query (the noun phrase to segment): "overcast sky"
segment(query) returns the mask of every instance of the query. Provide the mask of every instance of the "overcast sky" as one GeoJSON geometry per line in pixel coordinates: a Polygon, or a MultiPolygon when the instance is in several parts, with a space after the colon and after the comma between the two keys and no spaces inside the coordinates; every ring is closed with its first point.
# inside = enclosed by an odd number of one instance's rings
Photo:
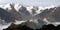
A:
{"type": "Polygon", "coordinates": [[[60,0],[0,0],[0,5],[2,5],[10,3],[18,3],[24,5],[29,5],[40,6],[47,6],[56,5],[60,5],[60,0]]]}

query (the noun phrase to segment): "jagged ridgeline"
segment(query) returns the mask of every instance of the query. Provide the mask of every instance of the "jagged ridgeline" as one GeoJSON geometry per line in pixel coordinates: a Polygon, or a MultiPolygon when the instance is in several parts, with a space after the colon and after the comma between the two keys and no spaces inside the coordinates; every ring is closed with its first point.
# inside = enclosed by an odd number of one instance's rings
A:
{"type": "Polygon", "coordinates": [[[4,5],[2,9],[0,6],[0,12],[1,10],[0,15],[0,17],[1,19],[6,21],[9,22],[17,20],[29,20],[33,19],[31,20],[35,19],[39,19],[43,20],[45,18],[49,20],[47,21],[60,21],[59,18],[60,20],[59,10],[60,12],[60,6],[51,8],[48,8],[44,9],[40,7],[40,8],[35,6],[27,7],[20,5],[22,4],[16,4],[18,5],[14,4],[9,4],[5,6],[4,5]]]}
{"type": "Polygon", "coordinates": [[[20,24],[18,25],[17,25],[13,23],[7,28],[2,30],[60,30],[60,25],[56,26],[52,25],[54,24],[43,25],[42,28],[37,29],[33,29],[25,25],[20,24]]]}

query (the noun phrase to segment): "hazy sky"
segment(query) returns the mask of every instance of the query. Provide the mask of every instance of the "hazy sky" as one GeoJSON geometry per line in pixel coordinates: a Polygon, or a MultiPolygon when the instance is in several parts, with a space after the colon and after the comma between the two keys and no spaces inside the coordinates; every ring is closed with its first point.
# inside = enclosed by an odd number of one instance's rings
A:
{"type": "Polygon", "coordinates": [[[40,6],[47,6],[56,5],[60,5],[60,0],[0,0],[0,5],[10,3],[19,3],[23,5],[29,5],[40,6]]]}

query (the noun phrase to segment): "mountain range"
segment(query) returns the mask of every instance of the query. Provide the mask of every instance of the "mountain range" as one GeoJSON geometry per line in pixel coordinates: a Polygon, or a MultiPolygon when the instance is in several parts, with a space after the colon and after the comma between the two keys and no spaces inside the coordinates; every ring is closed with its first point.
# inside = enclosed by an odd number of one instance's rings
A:
{"type": "Polygon", "coordinates": [[[44,8],[36,6],[24,6],[20,4],[9,4],[5,5],[1,7],[0,8],[0,21],[8,23],[12,22],[21,21],[25,21],[25,22],[21,24],[26,25],[30,27],[35,29],[36,28],[41,28],[43,26],[41,25],[47,24],[51,24],[55,22],[60,22],[60,6],[54,7],[56,6],[48,8],[44,8]]]}

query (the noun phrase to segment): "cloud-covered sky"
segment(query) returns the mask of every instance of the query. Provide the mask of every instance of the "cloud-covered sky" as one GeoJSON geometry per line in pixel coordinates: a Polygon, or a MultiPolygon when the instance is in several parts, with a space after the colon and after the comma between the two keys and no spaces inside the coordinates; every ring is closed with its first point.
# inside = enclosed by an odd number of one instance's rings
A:
{"type": "Polygon", "coordinates": [[[4,4],[2,5],[9,3],[19,3],[23,5],[29,5],[40,6],[45,6],[56,5],[60,5],[60,0],[0,0],[0,5],[4,4]]]}

